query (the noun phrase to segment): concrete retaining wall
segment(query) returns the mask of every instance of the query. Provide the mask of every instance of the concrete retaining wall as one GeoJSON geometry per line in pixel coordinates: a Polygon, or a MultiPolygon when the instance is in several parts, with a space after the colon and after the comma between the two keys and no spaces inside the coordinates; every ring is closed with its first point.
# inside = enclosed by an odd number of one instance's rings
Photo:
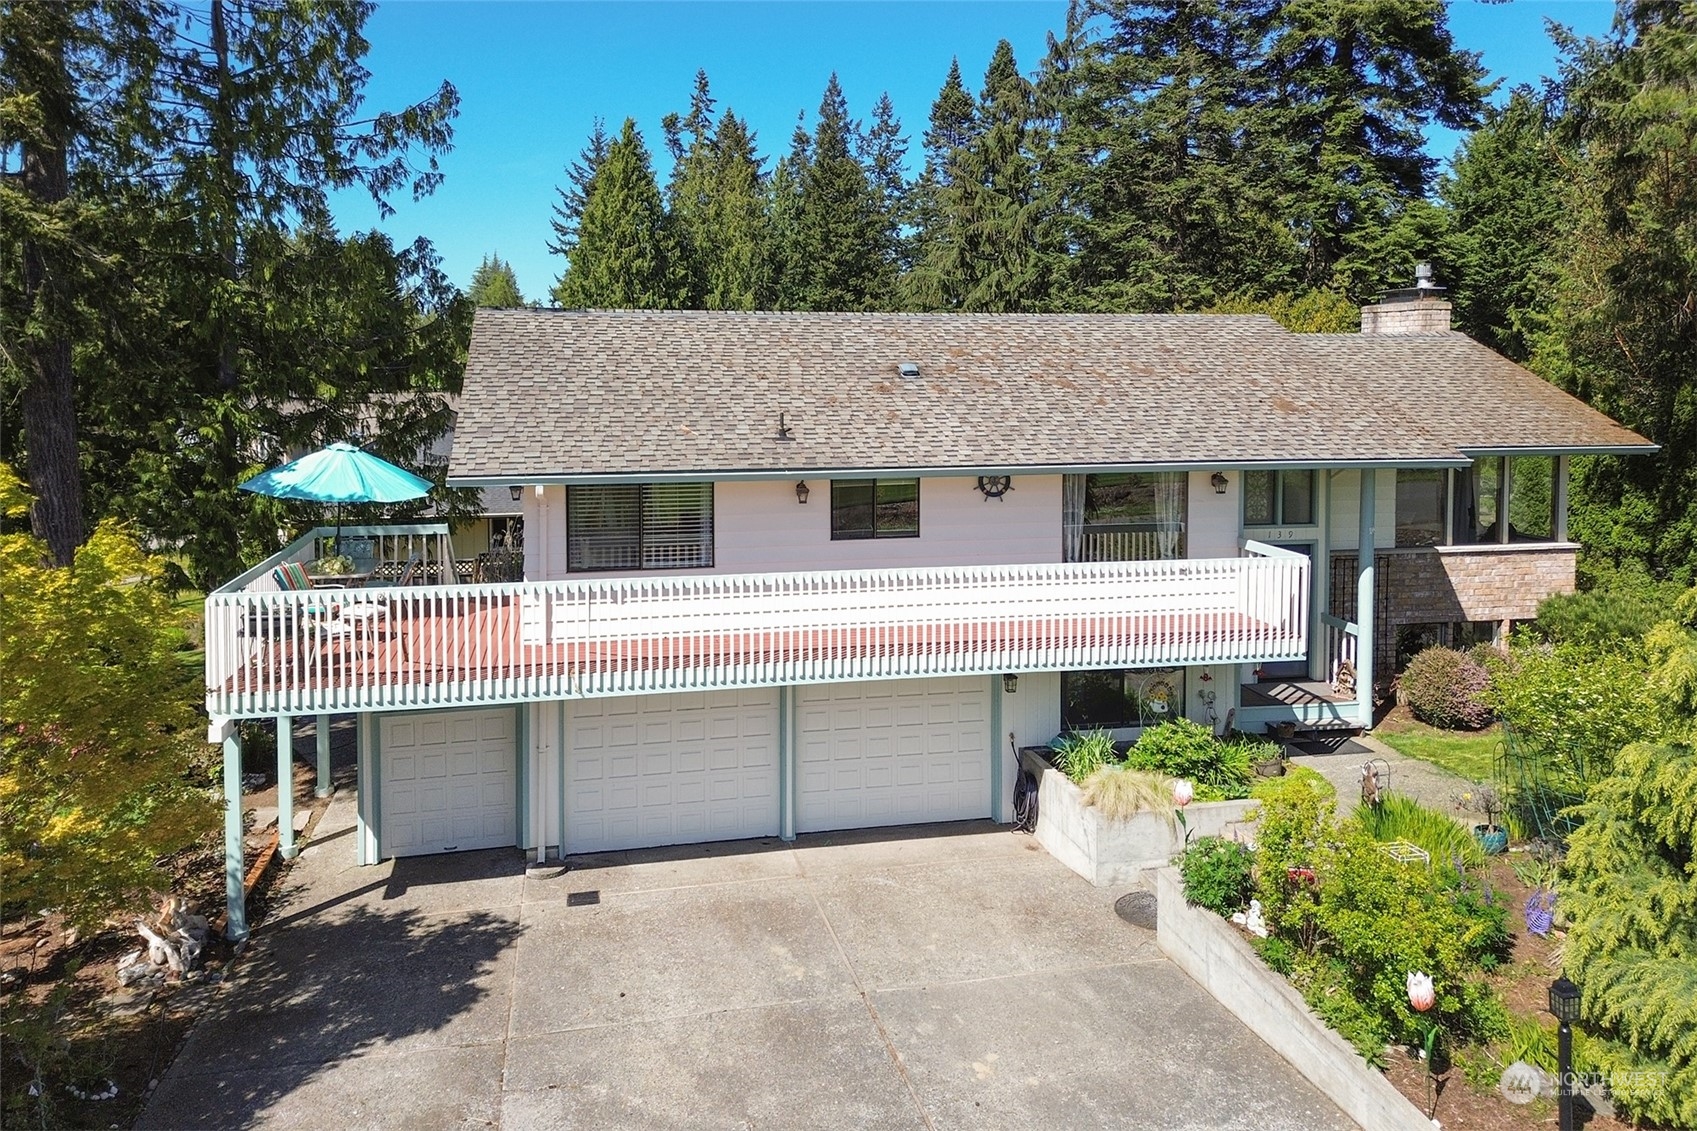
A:
{"type": "MultiPolygon", "coordinates": [[[[1142,813],[1125,820],[1107,820],[1098,809],[1085,805],[1079,788],[1033,750],[1021,751],[1021,766],[1039,780],[1037,841],[1059,861],[1097,886],[1112,886],[1133,882],[1145,871],[1166,866],[1180,850],[1184,830],[1168,826],[1164,814],[1142,813]]],[[[1250,818],[1260,805],[1256,802],[1244,800],[1193,804],[1185,811],[1192,837],[1217,836],[1249,840],[1255,824],[1250,818]]]]}
{"type": "Polygon", "coordinates": [[[1300,994],[1282,977],[1268,969],[1237,929],[1209,910],[1186,904],[1179,871],[1167,866],[1156,873],[1158,946],[1179,966],[1366,1131],[1431,1131],[1432,1122],[1379,1073],[1368,1066],[1349,1043],[1332,1031],[1310,1011],[1300,994]]]}

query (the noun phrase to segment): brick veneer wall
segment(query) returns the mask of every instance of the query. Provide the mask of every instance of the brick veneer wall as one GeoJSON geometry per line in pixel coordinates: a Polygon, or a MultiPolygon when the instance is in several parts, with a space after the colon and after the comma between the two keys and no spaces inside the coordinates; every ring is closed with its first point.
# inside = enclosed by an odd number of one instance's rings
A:
{"type": "MultiPolygon", "coordinates": [[[[1542,544],[1536,545],[1470,546],[1381,551],[1375,557],[1378,584],[1376,591],[1375,659],[1378,675],[1388,678],[1394,668],[1397,626],[1416,624],[1451,624],[1461,622],[1497,622],[1532,619],[1544,597],[1574,592],[1577,546],[1570,544],[1542,544]]],[[[1353,620],[1355,554],[1334,554],[1333,558],[1332,613],[1353,620]]]]}

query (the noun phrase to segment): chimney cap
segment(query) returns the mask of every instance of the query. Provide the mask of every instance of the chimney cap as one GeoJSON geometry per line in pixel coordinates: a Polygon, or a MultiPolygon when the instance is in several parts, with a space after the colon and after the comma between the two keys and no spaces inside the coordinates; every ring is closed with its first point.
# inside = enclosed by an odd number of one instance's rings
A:
{"type": "Polygon", "coordinates": [[[1430,262],[1422,261],[1415,265],[1415,285],[1410,288],[1395,289],[1386,291],[1379,301],[1383,305],[1395,305],[1442,298],[1447,293],[1445,288],[1437,285],[1435,281],[1435,272],[1430,262]]]}

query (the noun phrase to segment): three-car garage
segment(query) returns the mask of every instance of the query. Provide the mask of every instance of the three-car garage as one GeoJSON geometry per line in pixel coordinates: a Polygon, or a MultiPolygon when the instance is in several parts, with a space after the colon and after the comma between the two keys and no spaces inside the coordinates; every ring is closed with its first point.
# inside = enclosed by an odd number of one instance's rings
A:
{"type": "Polygon", "coordinates": [[[542,842],[568,855],[843,829],[992,817],[994,688],[987,676],[623,696],[507,707],[399,712],[375,716],[362,731],[361,811],[371,859],[542,842]]]}

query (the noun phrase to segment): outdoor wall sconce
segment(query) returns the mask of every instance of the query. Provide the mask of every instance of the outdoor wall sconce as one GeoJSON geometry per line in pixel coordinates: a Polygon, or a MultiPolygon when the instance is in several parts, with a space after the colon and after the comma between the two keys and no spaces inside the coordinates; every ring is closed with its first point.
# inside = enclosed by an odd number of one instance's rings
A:
{"type": "Polygon", "coordinates": [[[1211,477],[1210,481],[1216,494],[1222,494],[1226,493],[1228,485],[1228,479],[1223,473],[1215,472],[1211,477]]]}
{"type": "Polygon", "coordinates": [[[798,504],[806,505],[810,494],[810,489],[805,481],[798,481],[795,487],[795,492],[798,504]]]}
{"type": "Polygon", "coordinates": [[[517,502],[521,499],[523,487],[519,485],[511,485],[509,489],[510,496],[512,501],[517,502]]]}
{"type": "Polygon", "coordinates": [[[1008,673],[1003,675],[1002,679],[1004,692],[1008,694],[1013,694],[1017,692],[1017,686],[1018,676],[1012,673],[1008,673]]]}

